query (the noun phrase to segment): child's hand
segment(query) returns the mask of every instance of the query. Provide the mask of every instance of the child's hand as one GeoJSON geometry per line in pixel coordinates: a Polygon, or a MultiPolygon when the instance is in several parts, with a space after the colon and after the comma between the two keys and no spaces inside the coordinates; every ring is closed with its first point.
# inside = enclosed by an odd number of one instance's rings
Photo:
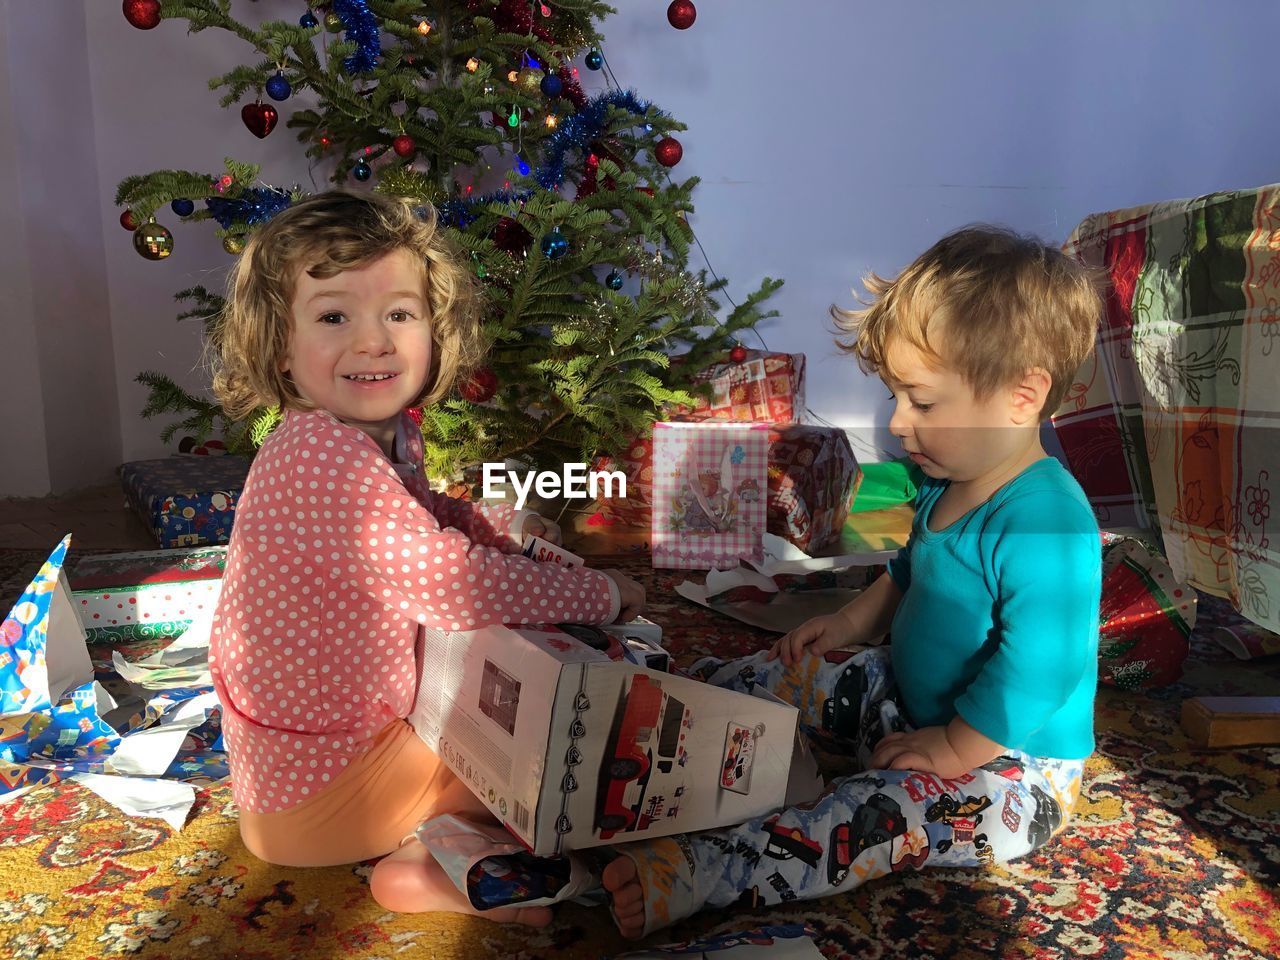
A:
{"type": "Polygon", "coordinates": [[[839,613],[812,618],[779,639],[769,651],[766,660],[772,660],[781,656],[784,664],[789,666],[797,662],[806,654],[819,657],[831,650],[850,645],[853,641],[853,629],[847,618],[839,613]]]}
{"type": "Polygon", "coordinates": [[[870,759],[870,769],[910,770],[933,774],[944,779],[954,779],[969,772],[971,768],[958,755],[948,739],[945,726],[930,726],[911,732],[897,732],[886,735],[876,747],[870,759]]]}
{"type": "Polygon", "coordinates": [[[613,581],[618,587],[621,600],[621,606],[619,614],[614,622],[625,623],[632,621],[643,612],[645,605],[645,591],[641,584],[617,570],[599,570],[613,581]]]}
{"type": "Polygon", "coordinates": [[[562,545],[562,535],[560,526],[555,522],[535,514],[526,518],[522,526],[522,537],[533,536],[540,537],[555,545],[562,545]]]}

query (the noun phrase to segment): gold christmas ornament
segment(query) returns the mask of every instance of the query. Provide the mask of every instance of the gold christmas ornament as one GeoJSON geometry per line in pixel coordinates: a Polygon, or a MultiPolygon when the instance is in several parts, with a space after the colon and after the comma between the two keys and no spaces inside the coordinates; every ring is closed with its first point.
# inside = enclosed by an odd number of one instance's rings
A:
{"type": "Polygon", "coordinates": [[[522,92],[533,95],[539,93],[540,85],[543,75],[542,71],[531,68],[525,68],[519,71],[517,85],[522,92]]]}
{"type": "Polygon", "coordinates": [[[225,251],[229,254],[234,255],[238,255],[243,252],[245,245],[244,238],[234,235],[229,235],[223,238],[222,244],[225,251]]]}
{"type": "Polygon", "coordinates": [[[466,63],[466,68],[468,71],[473,73],[477,71],[479,66],[480,62],[477,58],[471,57],[466,63]]]}
{"type": "Polygon", "coordinates": [[[325,15],[324,22],[325,26],[328,31],[336,33],[344,29],[344,24],[336,12],[330,12],[325,15]]]}
{"type": "Polygon", "coordinates": [[[136,228],[133,235],[133,243],[136,251],[146,259],[154,261],[163,260],[173,253],[173,238],[171,233],[168,229],[152,220],[136,228]]]}

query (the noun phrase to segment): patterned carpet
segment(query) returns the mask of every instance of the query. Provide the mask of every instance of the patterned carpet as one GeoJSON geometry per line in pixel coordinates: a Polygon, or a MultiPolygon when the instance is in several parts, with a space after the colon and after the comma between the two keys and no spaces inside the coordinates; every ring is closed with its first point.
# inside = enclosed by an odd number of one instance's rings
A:
{"type": "MultiPolygon", "coordinates": [[[[1183,682],[1152,695],[1101,690],[1098,709],[1099,752],[1089,763],[1080,813],[1059,839],[1025,861],[985,871],[940,870],[882,878],[844,897],[789,905],[750,916],[740,909],[709,912],[653,939],[662,942],[770,923],[807,922],[819,931],[821,953],[830,958],[949,957],[1227,958],[1240,960],[1280,957],[1280,748],[1198,753],[1190,749],[1176,722],[1180,701],[1191,693],[1274,694],[1280,685],[1278,657],[1243,665],[1206,638],[1211,627],[1235,617],[1222,603],[1205,600],[1183,682]]],[[[229,788],[219,784],[203,791],[185,829],[173,832],[162,821],[130,819],[76,785],[57,785],[0,806],[0,957],[77,959],[119,956],[260,960],[307,957],[389,958],[599,958],[626,948],[602,911],[562,906],[552,927],[531,932],[455,915],[387,915],[367,896],[368,865],[320,870],[278,869],[253,860],[240,843],[229,788]]],[[[761,647],[768,635],[687,603],[673,595],[681,576],[654,572],[633,556],[594,565],[620,567],[647,582],[653,619],[663,624],[670,647],[684,663],[701,654],[738,655],[761,647]]],[[[34,551],[0,553],[0,602],[7,608],[43,558],[34,551]]]]}

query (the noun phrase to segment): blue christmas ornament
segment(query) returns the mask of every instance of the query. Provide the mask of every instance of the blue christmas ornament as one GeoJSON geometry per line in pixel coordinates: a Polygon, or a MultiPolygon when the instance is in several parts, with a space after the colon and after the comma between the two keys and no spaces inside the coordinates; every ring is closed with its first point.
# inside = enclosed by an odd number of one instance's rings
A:
{"type": "Polygon", "coordinates": [[[175,214],[181,217],[185,217],[191,215],[194,210],[194,204],[192,200],[185,198],[176,198],[171,203],[171,208],[175,214]]]}
{"type": "Polygon", "coordinates": [[[557,260],[566,254],[569,248],[569,242],[561,232],[558,226],[541,239],[541,251],[547,259],[557,260]]]}
{"type": "Polygon", "coordinates": [[[605,282],[608,288],[613,291],[620,291],[624,284],[624,278],[618,271],[614,270],[606,277],[605,282]]]}
{"type": "Polygon", "coordinates": [[[603,56],[600,51],[593,49],[585,56],[585,65],[593,71],[598,70],[603,66],[604,60],[603,56]]]}
{"type": "Polygon", "coordinates": [[[291,86],[282,73],[278,72],[266,81],[265,88],[266,92],[273,100],[280,101],[286,100],[291,95],[291,86]]]}
{"type": "Polygon", "coordinates": [[[560,78],[554,73],[546,73],[540,82],[540,88],[543,94],[550,98],[559,96],[563,89],[563,84],[560,78]]]}
{"type": "Polygon", "coordinates": [[[372,168],[361,158],[352,169],[352,175],[357,181],[364,182],[368,181],[372,175],[372,168]]]}
{"type": "Polygon", "coordinates": [[[299,25],[306,29],[313,29],[319,26],[319,21],[309,9],[299,20],[299,25]]]}

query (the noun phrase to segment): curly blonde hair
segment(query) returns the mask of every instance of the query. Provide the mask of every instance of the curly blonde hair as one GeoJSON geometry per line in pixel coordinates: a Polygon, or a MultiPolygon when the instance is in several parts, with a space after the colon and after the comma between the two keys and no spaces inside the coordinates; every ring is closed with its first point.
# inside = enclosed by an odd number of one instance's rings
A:
{"type": "Polygon", "coordinates": [[[966,227],[942,238],[891,281],[872,273],[862,281],[870,296],[861,309],[844,310],[832,305],[831,314],[838,329],[853,336],[836,342],[843,351],[854,354],[865,373],[893,375],[886,357],[891,343],[904,343],[917,350],[928,364],[948,367],[959,373],[980,400],[989,397],[998,389],[1018,382],[1032,367],[1044,368],[1053,380],[1040,416],[1045,420],[1058,409],[1078,368],[1092,351],[1101,314],[1102,274],[1032,237],[995,226],[980,224],[966,227]]]}
{"type": "Polygon", "coordinates": [[[481,292],[475,277],[438,222],[436,211],[428,205],[415,209],[406,201],[372,193],[332,190],[302,200],[282,212],[253,234],[230,274],[225,307],[213,329],[210,346],[214,393],[230,418],[242,419],[258,408],[276,406],[282,409],[312,409],[280,366],[288,350],[292,328],[291,305],[302,270],[318,280],[364,266],[398,249],[408,250],[422,266],[424,288],[431,315],[433,350],[430,376],[411,407],[435,403],[450,391],[455,381],[477,363],[483,351],[479,330],[481,292]]]}

